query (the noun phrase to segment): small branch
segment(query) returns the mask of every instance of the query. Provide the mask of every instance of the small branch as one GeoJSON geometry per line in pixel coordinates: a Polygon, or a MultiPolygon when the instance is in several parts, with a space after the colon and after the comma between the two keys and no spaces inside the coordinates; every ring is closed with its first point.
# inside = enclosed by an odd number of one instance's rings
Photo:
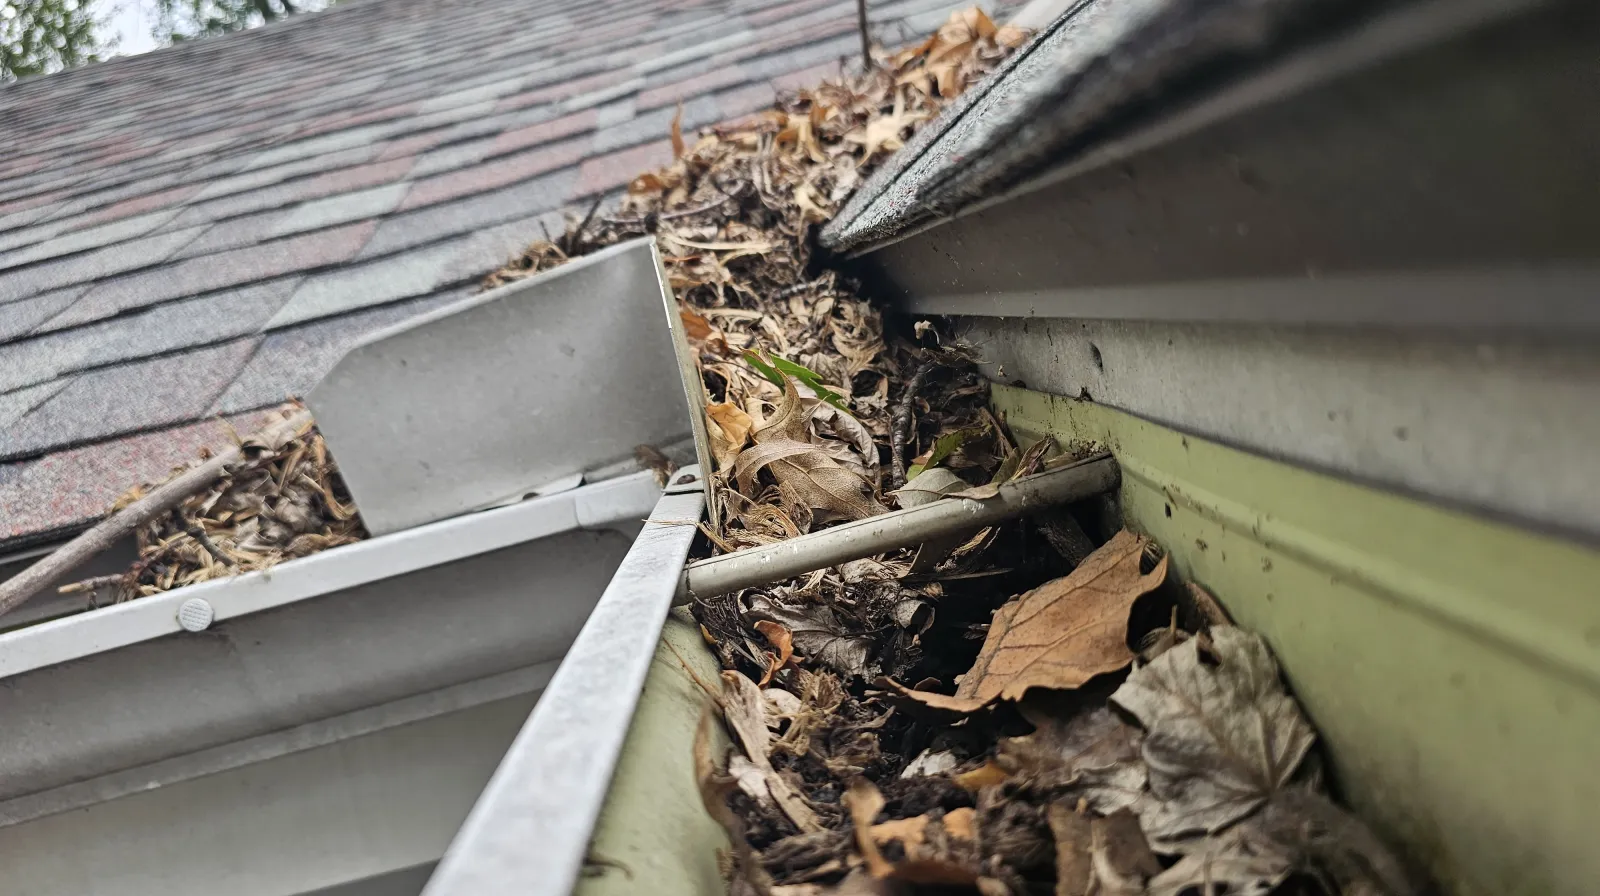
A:
{"type": "Polygon", "coordinates": [[[930,373],[939,365],[931,361],[923,364],[909,381],[891,420],[891,471],[894,489],[903,486],[906,480],[905,451],[914,419],[913,409],[917,395],[925,383],[930,373]]]}
{"type": "Polygon", "coordinates": [[[122,585],[125,581],[125,574],[113,574],[95,577],[61,586],[56,590],[61,594],[93,593],[102,588],[122,585]]]}
{"type": "MultiPolygon", "coordinates": [[[[185,499],[207,487],[225,473],[228,466],[240,460],[243,456],[242,447],[233,446],[155,489],[148,494],[111,515],[16,576],[0,584],[0,617],[15,609],[51,582],[107,549],[121,537],[174,508],[185,499]]],[[[312,420],[308,411],[299,410],[288,418],[264,428],[254,440],[275,447],[293,437],[312,420]]]]}
{"type": "Polygon", "coordinates": [[[566,239],[567,245],[559,246],[568,257],[581,254],[582,241],[584,233],[590,224],[604,199],[604,195],[596,197],[576,229],[569,234],[566,239]]]}
{"type": "Polygon", "coordinates": [[[860,37],[864,71],[870,72],[874,67],[870,46],[870,39],[867,9],[867,0],[857,0],[858,26],[860,37]]]}
{"type": "Polygon", "coordinates": [[[611,216],[603,217],[603,221],[614,226],[641,227],[648,229],[650,221],[669,221],[688,217],[715,210],[724,203],[740,199],[745,191],[745,186],[741,185],[734,193],[728,193],[717,187],[718,191],[722,193],[721,197],[696,206],[681,210],[637,217],[611,216]]]}
{"type": "Polygon", "coordinates": [[[226,567],[236,567],[237,563],[222,551],[208,536],[200,526],[188,522],[181,517],[181,512],[174,510],[174,518],[181,529],[195,541],[215,559],[226,567]]]}

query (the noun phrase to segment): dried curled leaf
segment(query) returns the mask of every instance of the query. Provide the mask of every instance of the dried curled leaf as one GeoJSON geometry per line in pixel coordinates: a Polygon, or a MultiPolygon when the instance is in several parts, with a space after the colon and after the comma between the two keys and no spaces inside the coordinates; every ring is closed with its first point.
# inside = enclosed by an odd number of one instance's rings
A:
{"type": "Polygon", "coordinates": [[[706,413],[712,424],[711,431],[713,453],[719,470],[728,470],[733,466],[739,454],[748,442],[754,422],[750,415],[733,403],[715,403],[707,406],[706,413]]]}
{"type": "Polygon", "coordinates": [[[926,469],[915,475],[901,488],[892,492],[902,509],[930,503],[948,495],[970,488],[969,484],[948,469],[940,468],[926,469]]]}
{"type": "Polygon", "coordinates": [[[1111,699],[1135,716],[1146,729],[1142,752],[1149,769],[1151,795],[1157,803],[1141,816],[1147,833],[1158,845],[1198,834],[1215,833],[1259,807],[1271,794],[1288,784],[1316,737],[1294,700],[1286,694],[1270,650],[1260,637],[1232,626],[1215,626],[1209,640],[1213,663],[1201,654],[1203,639],[1195,638],[1178,645],[1132,673],[1111,699]]]}
{"type": "Polygon", "coordinates": [[[884,796],[869,780],[859,777],[852,780],[843,800],[850,813],[857,847],[871,876],[877,879],[894,879],[925,885],[970,886],[979,880],[974,811],[969,808],[955,810],[937,817],[924,816],[873,823],[885,804],[884,796]],[[892,842],[898,843],[903,858],[892,862],[882,849],[892,842]]]}
{"type": "Polygon", "coordinates": [[[1150,573],[1141,572],[1141,558],[1149,539],[1124,530],[1084,560],[1070,575],[1045,584],[1009,602],[995,613],[986,641],[972,670],[962,679],[954,696],[904,689],[900,692],[935,708],[963,712],[974,711],[997,699],[1018,700],[1031,688],[1073,689],[1097,675],[1126,667],[1135,656],[1126,646],[1129,609],[1136,599],[1157,587],[1165,579],[1167,562],[1164,556],[1150,573]]]}
{"type": "Polygon", "coordinates": [[[752,600],[751,615],[780,624],[791,632],[793,650],[799,654],[849,677],[863,677],[867,675],[874,642],[871,634],[854,629],[843,622],[832,606],[825,603],[795,603],[762,595],[752,600]]]}
{"type": "Polygon", "coordinates": [[[781,624],[766,620],[757,620],[753,627],[762,634],[777,651],[777,654],[769,654],[770,663],[758,686],[765,687],[775,673],[789,663],[793,655],[792,633],[781,624]]]}
{"type": "Polygon", "coordinates": [[[784,397],[773,417],[753,433],[755,445],[740,454],[734,468],[740,491],[745,494],[756,494],[755,477],[763,470],[769,470],[784,494],[818,515],[857,519],[888,511],[872,495],[870,486],[862,477],[843,466],[816,442],[811,441],[809,418],[793,380],[784,375],[784,397]]]}
{"type": "Polygon", "coordinates": [[[1275,841],[1248,819],[1218,837],[1203,839],[1193,850],[1149,882],[1148,896],[1175,896],[1196,890],[1226,893],[1230,896],[1265,896],[1276,888],[1295,867],[1295,856],[1281,843],[1275,841]]]}
{"type": "Polygon", "coordinates": [[[1106,817],[1091,817],[1075,811],[1064,802],[1058,801],[1049,805],[1047,817],[1055,843],[1057,875],[1056,896],[1145,896],[1147,880],[1162,871],[1162,866],[1147,844],[1136,817],[1125,810],[1106,817]]]}
{"type": "Polygon", "coordinates": [[[1000,739],[995,762],[1006,771],[1024,778],[1035,788],[1048,792],[1060,791],[1074,799],[1082,799],[1094,810],[1105,815],[1138,804],[1148,778],[1140,752],[1142,734],[1105,707],[1099,707],[1064,720],[1050,713],[1030,717],[1038,729],[1031,735],[1000,739]]]}
{"type": "Polygon", "coordinates": [[[765,703],[761,691],[750,679],[737,672],[727,671],[722,673],[723,684],[722,705],[725,720],[744,750],[747,759],[758,771],[770,797],[801,832],[820,831],[822,827],[812,809],[788,781],[773,768],[769,756],[770,734],[765,715],[765,703]]]}

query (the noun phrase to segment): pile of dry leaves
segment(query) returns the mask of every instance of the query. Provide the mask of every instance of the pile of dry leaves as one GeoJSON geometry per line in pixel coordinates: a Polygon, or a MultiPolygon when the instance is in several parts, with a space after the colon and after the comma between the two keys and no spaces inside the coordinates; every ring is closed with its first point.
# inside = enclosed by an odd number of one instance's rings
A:
{"type": "MultiPolygon", "coordinates": [[[[1165,561],[1145,539],[1120,530],[1115,506],[1105,496],[1016,522],[695,603],[694,612],[726,671],[716,702],[738,748],[719,758],[701,738],[696,757],[708,808],[734,835],[728,882],[733,893],[810,894],[961,890],[995,894],[1263,893],[1288,884],[1348,893],[1408,893],[1406,876],[1361,825],[1320,794],[1312,730],[1283,685],[1262,640],[1227,624],[1212,600],[1167,581],[1165,561]]],[[[686,140],[674,127],[675,163],[635,178],[616,212],[574,220],[560,238],[537,243],[487,282],[498,286],[622,240],[652,234],[662,249],[707,395],[716,510],[701,553],[741,550],[958,492],[981,498],[1003,482],[1082,457],[1043,440],[1024,451],[985,406],[987,386],[926,321],[896,329],[842,275],[814,264],[812,237],[873,166],[1024,38],[972,9],[955,15],[926,43],[881,59],[880,67],[784,98],[772,112],[686,140]]]]}
{"type": "Polygon", "coordinates": [[[1206,593],[1167,582],[1166,560],[1145,538],[1120,530],[1072,570],[1006,602],[994,615],[983,644],[951,695],[929,680],[912,689],[889,679],[855,681],[794,657],[764,688],[739,671],[725,671],[717,702],[738,747],[720,764],[701,736],[696,756],[708,809],[734,834],[729,891],[787,896],[945,892],[1122,896],[1269,893],[1409,894],[1408,874],[1362,824],[1323,795],[1312,727],[1284,688],[1274,659],[1262,639],[1230,624],[1206,593]]]}
{"type": "MultiPolygon", "coordinates": [[[[361,540],[367,535],[320,434],[309,423],[280,443],[267,444],[255,436],[238,440],[243,456],[206,490],[188,498],[171,511],[136,530],[137,559],[124,573],[87,580],[61,590],[93,593],[97,599],[127,600],[231,575],[268,568],[280,562],[361,540]]],[[[150,490],[141,486],[123,495],[112,510],[119,510],[144,496],[150,490]]],[[[274,415],[287,418],[299,408],[291,404],[274,415]]]]}
{"type": "Polygon", "coordinates": [[[675,163],[634,179],[615,213],[575,221],[559,239],[537,243],[486,282],[490,287],[546,270],[575,255],[650,233],[658,240],[709,398],[709,426],[716,463],[715,545],[724,551],[768,543],[835,521],[859,518],[885,510],[885,491],[904,484],[895,477],[911,447],[943,429],[979,426],[984,391],[960,356],[905,339],[886,339],[882,317],[844,277],[812,266],[812,230],[831,216],[867,173],[953,96],[985,74],[1026,36],[1018,30],[997,27],[977,7],[955,15],[927,42],[889,57],[870,73],[832,81],[783,99],[770,112],[702,134],[691,146],[674,126],[675,163]],[[897,420],[892,400],[903,403],[914,378],[919,386],[939,387],[944,399],[933,417],[897,420]]]}

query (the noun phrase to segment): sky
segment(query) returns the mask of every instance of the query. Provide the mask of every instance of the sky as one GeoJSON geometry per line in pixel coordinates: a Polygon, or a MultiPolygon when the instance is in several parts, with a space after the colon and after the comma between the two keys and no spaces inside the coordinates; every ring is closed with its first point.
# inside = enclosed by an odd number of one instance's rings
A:
{"type": "Polygon", "coordinates": [[[113,0],[113,11],[105,17],[101,33],[103,40],[119,39],[120,43],[116,52],[120,55],[136,55],[156,48],[156,44],[151,35],[153,16],[139,0],[113,0]]]}

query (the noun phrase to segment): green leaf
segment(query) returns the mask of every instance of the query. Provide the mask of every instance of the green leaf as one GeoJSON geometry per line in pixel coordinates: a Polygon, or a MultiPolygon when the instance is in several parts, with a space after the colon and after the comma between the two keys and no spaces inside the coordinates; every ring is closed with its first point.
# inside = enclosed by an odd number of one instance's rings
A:
{"type": "Polygon", "coordinates": [[[783,378],[774,367],[763,360],[755,351],[747,349],[743,352],[743,356],[748,363],[775,385],[783,387],[783,378]]]}
{"type": "Polygon", "coordinates": [[[986,426],[962,428],[940,435],[936,440],[930,452],[929,458],[924,466],[931,469],[937,466],[965,444],[970,439],[981,436],[985,432],[986,426]]]}
{"type": "Polygon", "coordinates": [[[819,375],[800,364],[772,355],[770,364],[755,351],[746,349],[743,353],[744,358],[759,372],[775,385],[782,387],[784,381],[782,377],[786,374],[807,387],[820,399],[842,411],[849,412],[842,396],[823,385],[819,375]]]}

